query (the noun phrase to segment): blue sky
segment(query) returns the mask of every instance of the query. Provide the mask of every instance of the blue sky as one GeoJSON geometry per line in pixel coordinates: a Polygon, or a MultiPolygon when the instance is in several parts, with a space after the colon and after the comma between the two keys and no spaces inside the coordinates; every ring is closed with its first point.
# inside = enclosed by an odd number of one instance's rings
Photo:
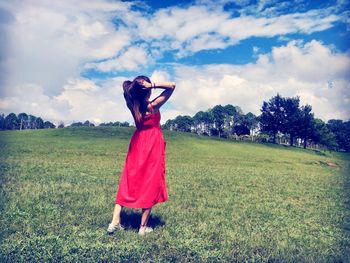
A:
{"type": "MultiPolygon", "coordinates": [[[[350,119],[350,79],[349,74],[350,62],[349,49],[350,37],[349,1],[282,1],[268,0],[254,1],[242,0],[154,1],[66,0],[49,3],[43,0],[27,1],[14,0],[10,3],[0,2],[0,33],[4,36],[1,45],[0,67],[1,73],[0,112],[26,112],[57,123],[89,120],[96,123],[119,120],[133,122],[123,99],[121,85],[124,80],[133,78],[138,75],[149,75],[153,81],[176,81],[177,88],[170,102],[162,109],[162,123],[180,114],[193,116],[198,111],[208,109],[218,104],[233,104],[241,107],[244,112],[259,114],[262,102],[279,93],[285,96],[299,96],[303,104],[311,104],[316,116],[326,121],[333,118],[350,119]]],[[[162,90],[156,90],[152,97],[157,96],[162,90]]]]}

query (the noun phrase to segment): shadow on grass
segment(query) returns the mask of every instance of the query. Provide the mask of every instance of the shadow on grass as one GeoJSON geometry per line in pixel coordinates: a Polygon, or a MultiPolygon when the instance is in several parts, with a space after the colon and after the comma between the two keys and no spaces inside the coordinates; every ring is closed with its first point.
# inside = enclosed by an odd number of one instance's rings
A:
{"type": "MultiPolygon", "coordinates": [[[[121,222],[124,227],[128,230],[133,230],[138,231],[138,230],[140,226],[141,218],[141,209],[134,211],[136,210],[129,210],[123,209],[121,213],[121,222]]],[[[155,228],[160,227],[165,225],[165,221],[159,216],[154,214],[151,214],[148,222],[148,226],[155,228]]]]}

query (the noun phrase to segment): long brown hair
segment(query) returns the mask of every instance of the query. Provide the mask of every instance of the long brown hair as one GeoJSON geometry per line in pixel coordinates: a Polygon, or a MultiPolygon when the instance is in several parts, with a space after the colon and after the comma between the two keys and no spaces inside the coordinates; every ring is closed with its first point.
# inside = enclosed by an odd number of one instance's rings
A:
{"type": "Polygon", "coordinates": [[[132,81],[128,80],[123,82],[124,97],[126,101],[126,103],[134,118],[135,122],[136,125],[141,122],[142,116],[146,111],[147,107],[145,103],[145,98],[150,95],[151,91],[150,89],[146,89],[139,83],[142,79],[148,82],[151,82],[149,78],[145,76],[138,76],[132,81]]]}

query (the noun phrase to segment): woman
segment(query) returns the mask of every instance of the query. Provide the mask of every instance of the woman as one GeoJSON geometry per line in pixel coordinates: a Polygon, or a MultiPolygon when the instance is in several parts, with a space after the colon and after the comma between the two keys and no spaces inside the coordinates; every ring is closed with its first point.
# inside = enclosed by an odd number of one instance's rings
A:
{"type": "Polygon", "coordinates": [[[124,229],[120,222],[120,214],[123,206],[133,208],[142,208],[141,222],[139,230],[140,235],[151,232],[152,228],[147,226],[148,221],[152,208],[155,204],[167,201],[168,197],[166,188],[165,175],[165,153],[166,143],[164,139],[160,125],[161,118],[159,109],[171,96],[175,88],[175,83],[171,82],[164,82],[152,83],[148,77],[142,76],[138,76],[132,81],[126,81],[123,83],[124,95],[127,105],[133,116],[136,126],[136,130],[131,139],[116,197],[113,218],[106,231],[111,234],[118,230],[124,229]],[[161,88],[165,90],[152,101],[149,101],[152,88],[161,88]]]}

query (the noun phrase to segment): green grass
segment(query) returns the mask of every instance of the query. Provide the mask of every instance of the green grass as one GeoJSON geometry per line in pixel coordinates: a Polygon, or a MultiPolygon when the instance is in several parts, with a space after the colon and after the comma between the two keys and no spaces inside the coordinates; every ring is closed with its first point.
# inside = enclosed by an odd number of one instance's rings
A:
{"type": "Polygon", "coordinates": [[[108,237],[106,230],[111,218],[119,179],[126,155],[133,128],[96,127],[92,128],[71,128],[47,130],[4,131],[0,133],[1,160],[0,219],[1,224],[0,241],[0,262],[99,261],[169,262],[173,261],[192,262],[350,262],[350,155],[335,153],[319,153],[307,150],[279,146],[227,141],[174,132],[164,131],[164,137],[167,142],[166,157],[166,166],[169,201],[153,208],[151,222],[156,231],[142,238],[136,233],[139,220],[139,210],[126,209],[121,217],[128,230],[108,237]],[[337,163],[338,167],[328,167],[327,162],[337,163]]]}

